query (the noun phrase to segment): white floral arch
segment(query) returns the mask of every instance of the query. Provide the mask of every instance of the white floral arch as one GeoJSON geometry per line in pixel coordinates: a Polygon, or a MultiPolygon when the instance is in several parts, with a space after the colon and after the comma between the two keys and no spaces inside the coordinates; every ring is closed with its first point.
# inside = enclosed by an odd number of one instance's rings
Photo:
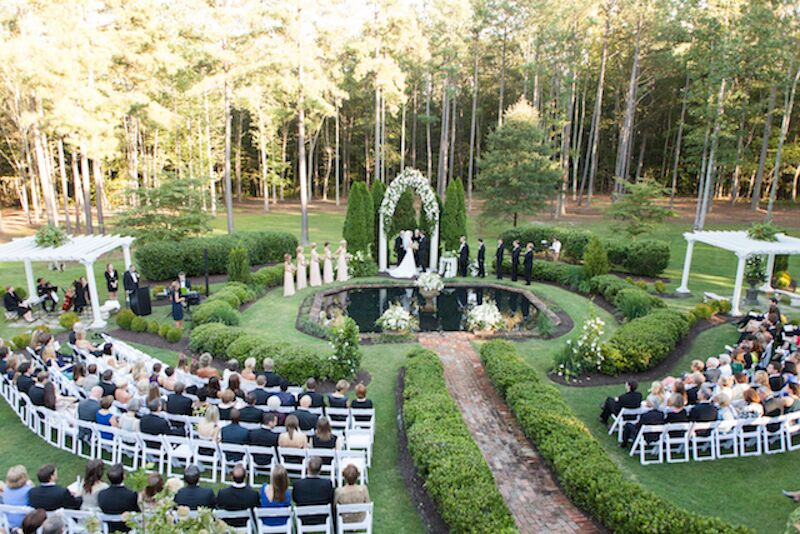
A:
{"type": "Polygon", "coordinates": [[[416,169],[406,168],[391,182],[384,195],[379,211],[379,271],[388,271],[387,239],[385,228],[390,226],[399,198],[407,188],[413,188],[416,194],[420,196],[423,210],[428,221],[434,222],[434,229],[430,238],[430,253],[429,264],[431,268],[435,270],[438,263],[439,215],[439,207],[434,193],[427,179],[416,169]]]}

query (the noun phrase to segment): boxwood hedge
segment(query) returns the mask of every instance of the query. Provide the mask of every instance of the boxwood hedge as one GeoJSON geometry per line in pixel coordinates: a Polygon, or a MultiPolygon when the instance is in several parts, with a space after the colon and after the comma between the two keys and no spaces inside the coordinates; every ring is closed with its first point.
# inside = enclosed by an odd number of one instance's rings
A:
{"type": "Polygon", "coordinates": [[[648,369],[662,361],[677,344],[689,332],[689,322],[685,314],[674,310],[660,309],[651,312],[647,315],[630,321],[619,327],[608,341],[603,346],[604,359],[601,369],[603,373],[613,375],[628,372],[636,372],[648,369]]]}
{"type": "Polygon", "coordinates": [[[462,418],[460,410],[446,389],[441,364],[437,355],[429,350],[419,348],[408,353],[405,362],[405,376],[403,421],[407,435],[409,452],[429,494],[436,504],[439,512],[453,533],[517,533],[515,523],[503,498],[497,488],[489,466],[474,441],[462,418]]]}
{"type": "Polygon", "coordinates": [[[524,432],[535,444],[538,450],[554,471],[563,489],[572,502],[589,513],[611,532],[632,533],[645,532],[654,534],[675,532],[694,533],[742,534],[751,532],[748,528],[732,525],[718,518],[704,517],[681,508],[625,478],[582,422],[565,402],[557,388],[541,380],[533,369],[519,355],[514,345],[505,340],[494,340],[481,345],[480,354],[484,367],[517,418],[524,432]]]}

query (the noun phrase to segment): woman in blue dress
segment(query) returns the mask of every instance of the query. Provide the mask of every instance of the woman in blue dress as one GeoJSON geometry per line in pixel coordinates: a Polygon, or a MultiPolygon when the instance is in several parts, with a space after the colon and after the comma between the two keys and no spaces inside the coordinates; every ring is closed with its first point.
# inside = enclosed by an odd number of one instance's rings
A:
{"type": "MultiPolygon", "coordinates": [[[[290,507],[292,500],[291,494],[292,490],[289,487],[289,480],[288,473],[283,465],[278,465],[273,468],[269,484],[263,484],[260,492],[261,502],[261,508],[273,508],[290,507]]],[[[281,526],[286,525],[289,516],[263,517],[264,526],[281,526]]]]}
{"type": "Polygon", "coordinates": [[[183,303],[185,299],[182,296],[180,292],[180,286],[177,281],[173,281],[170,287],[171,288],[170,295],[170,300],[172,307],[172,317],[175,322],[178,329],[182,329],[183,311],[183,303]]]}
{"type": "MultiPolygon", "coordinates": [[[[117,418],[111,411],[114,399],[111,395],[109,395],[102,398],[100,402],[100,410],[96,413],[95,422],[99,425],[103,426],[118,427],[118,423],[117,418]]],[[[108,440],[114,439],[112,433],[100,431],[101,439],[108,440]]]]}

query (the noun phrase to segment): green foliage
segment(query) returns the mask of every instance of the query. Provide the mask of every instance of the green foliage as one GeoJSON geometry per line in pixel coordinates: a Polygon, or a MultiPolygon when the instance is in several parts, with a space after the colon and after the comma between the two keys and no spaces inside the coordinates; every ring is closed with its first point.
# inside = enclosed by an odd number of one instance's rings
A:
{"type": "Polygon", "coordinates": [[[313,350],[300,346],[288,346],[274,357],[275,365],[275,371],[292,384],[302,384],[310,377],[319,378],[322,374],[322,363],[320,359],[313,350]]]}
{"type": "Polygon", "coordinates": [[[137,316],[132,319],[131,324],[131,330],[134,332],[141,333],[146,331],[148,326],[147,321],[145,318],[137,316]]]}
{"type": "Polygon", "coordinates": [[[482,345],[480,350],[481,360],[487,373],[515,415],[524,432],[535,444],[538,451],[553,471],[566,495],[576,504],[591,515],[610,532],[638,532],[661,533],[674,532],[677,524],[681,532],[728,534],[750,532],[744,528],[732,526],[720,519],[700,516],[682,509],[627,479],[564,400],[556,387],[539,379],[536,373],[519,355],[514,344],[502,341],[490,341],[482,345]]]}
{"type": "Polygon", "coordinates": [[[604,246],[598,237],[592,236],[585,250],[583,258],[584,262],[583,267],[587,278],[592,278],[596,276],[607,274],[609,271],[609,261],[604,246]]]}
{"type": "Polygon", "coordinates": [[[779,289],[784,289],[788,288],[791,284],[792,279],[790,274],[784,270],[782,271],[776,271],[773,282],[774,286],[779,289]]]}
{"type": "Polygon", "coordinates": [[[403,422],[406,430],[409,452],[430,496],[436,504],[439,512],[453,533],[482,533],[487,532],[508,534],[517,532],[514,521],[503,498],[498,491],[490,469],[465,424],[460,410],[448,393],[444,380],[442,367],[437,355],[431,351],[419,348],[408,353],[405,365],[403,422]]]}
{"type": "MultiPolygon", "coordinates": [[[[433,231],[435,227],[435,221],[430,221],[425,214],[424,209],[420,209],[419,215],[416,227],[424,231],[428,237],[432,236],[433,231]]],[[[437,191],[433,191],[438,207],[438,211],[440,215],[440,228],[441,226],[441,219],[444,208],[444,204],[437,191]]]]}
{"type": "Polygon", "coordinates": [[[377,275],[377,266],[375,261],[372,256],[362,251],[359,251],[352,255],[348,265],[349,274],[351,278],[370,277],[377,275]]]}
{"type": "Polygon", "coordinates": [[[455,179],[448,184],[445,196],[444,207],[440,217],[440,234],[441,240],[446,250],[456,250],[460,243],[459,239],[461,235],[467,236],[465,194],[463,187],[460,180],[455,179]]]}
{"type": "Polygon", "coordinates": [[[747,229],[747,234],[750,239],[771,242],[776,242],[778,239],[776,235],[784,231],[770,222],[766,222],[764,223],[754,223],[747,229]]]}
{"type": "Polygon", "coordinates": [[[202,507],[197,510],[196,514],[190,515],[188,509],[184,506],[176,507],[173,494],[166,488],[156,495],[155,504],[146,514],[140,513],[125,513],[126,525],[137,532],[146,532],[150,534],[173,534],[179,532],[183,534],[227,534],[232,530],[223,520],[215,519],[211,509],[202,507]]]}
{"type": "Polygon", "coordinates": [[[616,295],[621,291],[630,287],[630,284],[616,276],[611,274],[607,274],[594,277],[589,280],[590,289],[592,293],[602,295],[609,303],[613,305],[616,295]]]}
{"type": "Polygon", "coordinates": [[[539,335],[543,338],[550,338],[555,332],[555,327],[552,321],[548,315],[540,311],[537,315],[536,322],[536,329],[539,335]]]}
{"type": "Polygon", "coordinates": [[[582,266],[538,260],[534,260],[532,271],[532,279],[552,282],[577,290],[586,279],[582,266]]]}
{"type": "Polygon", "coordinates": [[[193,352],[198,353],[208,352],[216,357],[225,358],[227,347],[240,337],[246,335],[244,330],[237,328],[233,328],[221,323],[207,323],[195,327],[191,330],[189,347],[193,352]]]}
{"type": "Polygon", "coordinates": [[[116,316],[116,324],[121,328],[125,330],[131,330],[131,323],[136,316],[132,310],[126,308],[119,311],[116,316]]]}
{"type": "Polygon", "coordinates": [[[528,102],[523,99],[506,110],[504,123],[488,135],[485,150],[478,166],[477,186],[483,191],[484,197],[482,212],[485,217],[492,219],[512,218],[516,226],[517,213],[535,214],[546,208],[547,201],[555,196],[560,178],[560,173],[553,157],[551,144],[547,142],[536,111],[528,102]]]}
{"type": "Polygon", "coordinates": [[[22,333],[14,335],[11,339],[11,344],[13,349],[17,351],[24,351],[26,347],[30,346],[32,336],[31,333],[22,333]]]}
{"type": "Polygon", "coordinates": [[[239,312],[232,307],[229,303],[222,300],[209,300],[195,308],[192,315],[192,320],[195,325],[200,325],[212,322],[217,322],[225,324],[229,326],[237,326],[240,321],[240,317],[239,312]]]}
{"type": "Polygon", "coordinates": [[[623,265],[627,271],[635,275],[648,276],[652,277],[660,274],[665,270],[669,263],[670,257],[670,247],[668,242],[660,240],[649,239],[647,240],[639,240],[631,242],[627,248],[627,253],[623,265]]]}
{"type": "Polygon", "coordinates": [[[164,323],[159,326],[158,333],[159,336],[166,339],[167,334],[170,329],[170,325],[168,323],[164,323]]]}
{"type": "Polygon", "coordinates": [[[189,238],[178,242],[170,241],[156,241],[136,245],[136,262],[143,276],[150,280],[163,280],[174,279],[182,269],[188,276],[198,276],[204,274],[204,250],[208,249],[209,263],[209,274],[226,274],[229,251],[240,245],[245,247],[249,254],[251,265],[260,265],[273,262],[282,262],[285,253],[294,253],[297,246],[297,240],[293,235],[283,232],[242,232],[228,235],[217,235],[199,238],[189,238]]]}
{"type": "Polygon", "coordinates": [[[664,305],[660,299],[649,294],[640,288],[636,287],[630,287],[620,290],[614,297],[613,305],[622,312],[623,316],[628,320],[630,320],[645,316],[655,307],[663,307],[664,305]]]}
{"type": "Polygon", "coordinates": [[[251,274],[251,280],[252,284],[265,288],[270,288],[279,286],[283,284],[284,268],[282,263],[281,263],[276,265],[262,268],[251,274]]]}
{"type": "Polygon", "coordinates": [[[251,278],[249,256],[247,249],[240,245],[230,250],[227,263],[227,273],[229,281],[240,282],[246,284],[250,282],[251,278]]]}
{"type": "Polygon", "coordinates": [[[562,244],[561,258],[575,262],[579,262],[583,259],[585,248],[593,234],[589,231],[541,224],[529,224],[506,230],[500,234],[500,238],[504,240],[507,248],[507,256],[513,241],[518,239],[523,246],[530,241],[540,250],[542,241],[552,242],[553,238],[557,238],[562,244]]]}
{"type": "Polygon", "coordinates": [[[128,193],[137,199],[133,206],[121,211],[118,216],[116,226],[119,233],[131,235],[137,238],[137,244],[162,241],[175,241],[209,232],[212,215],[202,209],[202,189],[205,184],[201,180],[175,176],[169,173],[160,180],[156,187],[144,187],[133,189],[128,193]]]}
{"type": "Polygon", "coordinates": [[[789,255],[775,255],[773,272],[784,272],[788,271],[789,265],[789,255]]]}
{"type": "Polygon", "coordinates": [[[616,220],[620,221],[619,227],[633,238],[652,230],[655,224],[663,222],[666,218],[675,216],[671,209],[659,205],[657,201],[665,195],[665,189],[658,184],[645,179],[634,184],[618,178],[618,182],[622,184],[624,192],[605,212],[616,220]]]}
{"type": "Polygon", "coordinates": [[[147,323],[147,332],[151,334],[158,335],[159,333],[160,327],[159,323],[155,320],[149,320],[147,323]]]}
{"type": "Polygon", "coordinates": [[[408,188],[403,191],[400,196],[396,205],[391,225],[387,230],[387,238],[391,239],[403,230],[413,230],[417,224],[417,214],[414,205],[414,193],[412,189],[408,188]]]}
{"type": "Polygon", "coordinates": [[[745,265],[744,278],[750,285],[754,287],[766,281],[767,277],[765,262],[761,256],[755,255],[747,258],[745,265]]]}
{"type": "Polygon", "coordinates": [[[165,338],[169,343],[177,343],[182,339],[183,335],[183,330],[176,328],[170,328],[167,332],[165,338]]]}
{"type": "Polygon", "coordinates": [[[603,244],[609,261],[612,265],[621,266],[624,264],[628,254],[628,247],[630,243],[630,240],[616,239],[604,239],[603,244]]]}
{"type": "Polygon", "coordinates": [[[352,186],[349,193],[347,212],[343,228],[343,236],[347,243],[348,249],[351,253],[360,250],[368,252],[373,242],[374,234],[372,230],[374,223],[373,205],[370,193],[363,182],[355,182],[352,186]]]}
{"type": "Polygon", "coordinates": [[[662,294],[666,293],[667,288],[665,283],[664,282],[660,280],[656,280],[653,284],[654,289],[658,294],[662,294]]]}
{"type": "Polygon", "coordinates": [[[79,322],[79,317],[77,313],[73,312],[64,312],[59,318],[59,325],[66,330],[72,330],[74,323],[79,322]]]}
{"type": "Polygon", "coordinates": [[[715,311],[713,307],[707,303],[699,303],[694,306],[693,310],[695,317],[699,320],[705,320],[709,319],[714,315],[715,311]]]}
{"type": "Polygon", "coordinates": [[[242,302],[236,292],[224,288],[214,293],[206,300],[204,304],[212,302],[221,301],[227,303],[231,308],[235,310],[240,307],[242,302]]]}
{"type": "Polygon", "coordinates": [[[346,317],[341,326],[336,326],[329,329],[329,341],[333,351],[325,363],[323,375],[334,382],[342,379],[350,380],[355,377],[361,365],[362,357],[362,352],[359,345],[359,329],[355,321],[351,317],[346,317]]]}
{"type": "Polygon", "coordinates": [[[677,311],[661,309],[623,324],[612,336],[604,346],[604,353],[606,357],[602,365],[602,372],[606,374],[615,375],[623,373],[644,371],[660,363],[683,337],[688,333],[689,324],[685,315],[677,311]]]}
{"type": "Polygon", "coordinates": [[[35,235],[34,241],[37,246],[45,248],[50,247],[58,247],[66,243],[68,239],[67,234],[59,227],[49,224],[47,224],[40,227],[37,231],[35,235]]]}
{"type": "Polygon", "coordinates": [[[27,289],[23,287],[19,286],[21,287],[16,287],[14,288],[14,292],[21,300],[25,300],[28,296],[27,289]]]}

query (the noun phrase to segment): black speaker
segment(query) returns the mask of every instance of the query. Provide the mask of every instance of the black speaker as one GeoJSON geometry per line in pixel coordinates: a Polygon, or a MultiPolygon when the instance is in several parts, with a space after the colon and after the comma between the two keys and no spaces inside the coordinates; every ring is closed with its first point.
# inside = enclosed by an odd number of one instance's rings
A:
{"type": "Polygon", "coordinates": [[[146,316],[152,313],[149,287],[139,287],[131,293],[131,308],[137,316],[146,316]]]}

